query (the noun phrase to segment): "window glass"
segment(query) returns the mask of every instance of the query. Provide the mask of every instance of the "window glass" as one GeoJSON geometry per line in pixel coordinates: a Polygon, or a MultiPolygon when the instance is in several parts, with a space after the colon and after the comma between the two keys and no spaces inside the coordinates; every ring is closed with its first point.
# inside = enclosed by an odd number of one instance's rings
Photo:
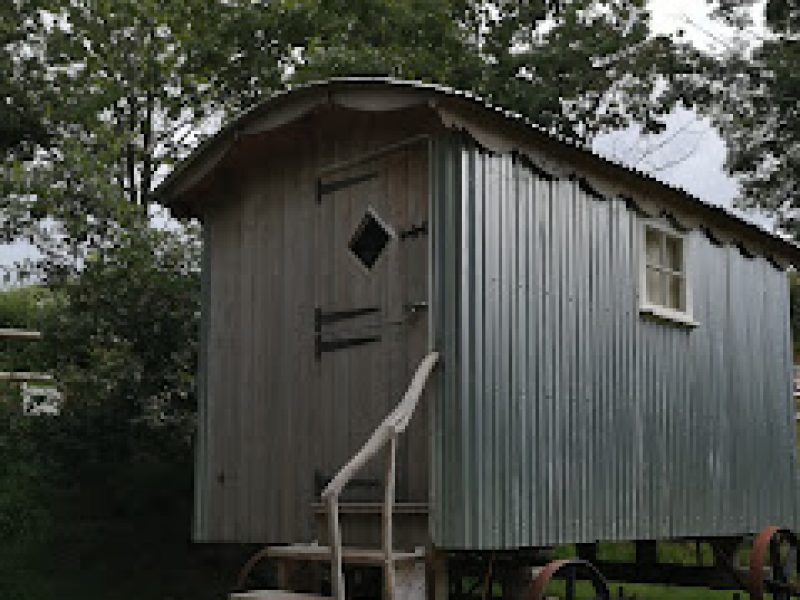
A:
{"type": "Polygon", "coordinates": [[[644,282],[646,303],[651,306],[659,306],[678,312],[687,312],[686,299],[687,295],[685,273],[683,239],[679,236],[652,226],[645,226],[645,233],[644,264],[645,273],[644,282]]]}
{"type": "Polygon", "coordinates": [[[685,311],[685,307],[684,300],[685,296],[683,286],[684,288],[684,279],[680,276],[670,274],[669,301],[668,307],[678,311],[685,311]]]}
{"type": "Polygon", "coordinates": [[[682,240],[673,236],[665,235],[666,249],[666,266],[674,271],[682,271],[682,240]]]}
{"type": "Polygon", "coordinates": [[[659,233],[656,229],[648,228],[646,230],[646,257],[648,265],[659,265],[661,262],[661,241],[659,233]]]}
{"type": "Polygon", "coordinates": [[[388,244],[390,238],[390,234],[383,225],[371,212],[367,212],[360,223],[349,243],[350,250],[367,269],[372,269],[381,254],[388,244]]]}
{"type": "Polygon", "coordinates": [[[647,290],[647,297],[648,303],[661,305],[663,302],[663,280],[662,275],[658,270],[648,267],[647,270],[647,280],[646,284],[647,290]]]}

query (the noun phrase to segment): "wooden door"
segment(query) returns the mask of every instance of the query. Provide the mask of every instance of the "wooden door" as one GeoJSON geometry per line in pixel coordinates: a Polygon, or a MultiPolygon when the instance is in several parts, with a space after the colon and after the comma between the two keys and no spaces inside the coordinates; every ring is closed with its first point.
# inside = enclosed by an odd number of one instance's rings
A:
{"type": "MultiPolygon", "coordinates": [[[[419,143],[326,174],[318,181],[317,264],[317,298],[315,320],[315,352],[320,375],[319,412],[331,428],[322,439],[315,479],[317,492],[354,453],[400,400],[415,369],[427,350],[428,248],[427,223],[428,193],[426,147],[419,143]]],[[[422,406],[401,443],[398,459],[397,500],[426,501],[428,453],[427,406],[422,406]]],[[[382,498],[381,461],[367,467],[342,496],[344,500],[372,501],[382,498]]]]}

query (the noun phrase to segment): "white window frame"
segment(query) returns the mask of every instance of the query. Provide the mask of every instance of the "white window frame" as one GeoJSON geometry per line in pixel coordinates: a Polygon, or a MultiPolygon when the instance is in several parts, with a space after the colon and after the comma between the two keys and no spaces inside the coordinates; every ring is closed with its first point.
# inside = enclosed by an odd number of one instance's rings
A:
{"type": "Polygon", "coordinates": [[[690,282],[690,261],[688,249],[687,236],[681,232],[661,221],[648,220],[643,222],[640,231],[640,268],[639,309],[641,314],[682,325],[694,328],[700,324],[692,317],[692,292],[690,282]],[[686,310],[678,310],[658,304],[648,302],[647,277],[647,254],[646,239],[648,230],[654,230],[663,236],[668,236],[679,240],[681,245],[681,264],[680,272],[683,277],[683,304],[686,310]]]}

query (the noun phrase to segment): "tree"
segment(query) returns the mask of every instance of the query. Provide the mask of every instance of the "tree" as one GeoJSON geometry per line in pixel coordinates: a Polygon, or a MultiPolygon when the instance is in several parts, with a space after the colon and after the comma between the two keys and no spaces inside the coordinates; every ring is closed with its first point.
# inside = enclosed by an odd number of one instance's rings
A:
{"type": "MultiPolygon", "coordinates": [[[[388,76],[406,79],[417,79],[448,84],[477,91],[484,72],[484,62],[472,37],[471,23],[476,16],[474,4],[467,0],[410,0],[406,2],[383,0],[316,2],[312,0],[302,0],[298,2],[279,1],[274,10],[287,15],[292,26],[286,33],[286,41],[290,49],[289,83],[298,83],[340,76],[388,76]]],[[[261,29],[268,23],[255,20],[255,24],[261,29]]]]}
{"type": "MultiPolygon", "coordinates": [[[[800,232],[797,210],[800,206],[800,125],[800,76],[796,70],[800,60],[800,7],[792,0],[770,0],[763,5],[767,33],[751,44],[732,45],[727,49],[725,79],[726,94],[717,106],[716,117],[729,148],[727,167],[741,182],[740,206],[763,209],[777,216],[781,227],[797,236],[800,232]]],[[[751,14],[755,4],[754,0],[725,0],[715,5],[717,16],[741,28],[752,27],[751,14]]]]}
{"type": "Polygon", "coordinates": [[[75,257],[81,249],[101,244],[106,230],[114,223],[129,227],[133,216],[145,213],[147,195],[157,169],[174,160],[182,148],[177,121],[183,119],[195,130],[209,109],[200,89],[204,84],[201,74],[186,68],[187,56],[181,40],[189,38],[194,12],[204,10],[203,2],[173,2],[164,7],[154,1],[84,2],[77,0],[42,0],[40,9],[29,22],[22,46],[36,49],[31,58],[43,76],[32,83],[41,87],[42,110],[51,117],[52,136],[32,160],[17,160],[5,170],[14,192],[6,195],[0,208],[6,217],[6,238],[30,235],[50,250],[48,258],[51,262],[66,245],[75,257]],[[44,217],[48,217],[49,231],[42,227],[44,217]]]}
{"type": "Polygon", "coordinates": [[[707,87],[702,75],[715,65],[689,46],[663,37],[652,37],[645,0],[610,2],[598,0],[575,0],[567,2],[549,0],[481,2],[466,0],[415,0],[403,3],[381,0],[315,2],[303,1],[276,3],[291,6],[296,32],[288,41],[294,49],[291,81],[306,81],[337,75],[381,75],[438,82],[477,93],[498,104],[517,111],[549,129],[588,142],[598,132],[640,122],[648,133],[663,130],[663,117],[678,101],[690,106],[701,99],[707,87]]]}
{"type": "MultiPolygon", "coordinates": [[[[109,248],[88,254],[81,268],[52,289],[26,288],[0,294],[0,325],[35,326],[43,332],[42,340],[25,344],[28,363],[53,374],[64,399],[59,416],[30,417],[22,415],[18,404],[0,400],[0,558],[0,588],[4,599],[50,598],[67,589],[71,597],[106,598],[113,586],[118,598],[218,598],[225,595],[231,572],[242,562],[217,569],[203,549],[190,547],[188,526],[191,516],[196,347],[199,307],[199,260],[195,234],[149,228],[140,224],[128,230],[116,229],[109,248]]],[[[0,347],[1,360],[21,359],[0,347]]]]}
{"type": "MultiPolygon", "coordinates": [[[[0,328],[12,328],[38,330],[49,315],[55,303],[52,292],[43,286],[27,286],[0,292],[0,328]]],[[[39,341],[0,338],[0,371],[10,371],[33,372],[41,371],[39,341]]],[[[17,384],[0,384],[0,402],[10,396],[17,397],[16,393],[9,393],[12,389],[16,390],[17,384]]]]}
{"type": "Polygon", "coordinates": [[[698,73],[709,67],[699,54],[664,37],[651,37],[645,0],[549,0],[482,2],[475,0],[341,0],[209,1],[201,0],[87,2],[83,0],[39,0],[43,7],[30,22],[23,42],[39,49],[32,58],[43,75],[36,80],[45,113],[51,115],[54,137],[32,162],[17,161],[7,174],[17,193],[7,195],[0,207],[6,216],[5,237],[27,234],[84,248],[99,244],[110,223],[127,224],[131,215],[145,211],[154,182],[214,128],[220,120],[293,83],[341,75],[384,75],[437,82],[473,91],[522,113],[551,130],[588,141],[598,132],[640,121],[648,132],[662,129],[662,117],[677,101],[689,105],[702,99],[706,83],[698,73]],[[54,237],[41,227],[45,214],[59,226],[54,237]]]}
{"type": "Polygon", "coordinates": [[[0,104],[0,155],[19,149],[24,145],[44,141],[46,132],[43,114],[27,84],[26,77],[30,75],[29,68],[33,62],[32,57],[26,54],[25,42],[30,41],[28,37],[36,14],[36,3],[29,0],[8,0],[0,4],[0,96],[3,100],[0,104]]]}
{"type": "Polygon", "coordinates": [[[705,86],[700,85],[702,73],[712,69],[714,65],[689,46],[662,36],[651,36],[650,17],[644,1],[601,2],[590,0],[570,2],[498,2],[496,13],[485,14],[484,19],[489,25],[482,44],[482,52],[486,57],[488,94],[499,102],[520,112],[550,130],[588,143],[599,132],[625,127],[637,121],[647,133],[663,131],[663,118],[678,102],[690,107],[699,100],[705,86]]]}
{"type": "Polygon", "coordinates": [[[81,0],[39,0],[40,9],[29,14],[18,45],[30,55],[31,70],[40,75],[27,83],[40,99],[41,112],[48,115],[51,135],[31,156],[15,157],[4,164],[4,193],[0,195],[0,212],[3,216],[3,237],[8,240],[26,236],[36,242],[45,255],[44,265],[52,272],[74,269],[89,250],[106,247],[114,236],[107,233],[117,227],[130,228],[144,222],[155,181],[202,139],[221,118],[242,106],[242,88],[252,79],[243,73],[259,73],[258,89],[275,88],[280,79],[280,56],[269,45],[243,39],[229,22],[241,18],[234,3],[180,0],[164,3],[153,0],[123,0],[92,2],[81,0]],[[246,70],[236,68],[236,55],[247,55],[246,70]]]}
{"type": "Polygon", "coordinates": [[[167,231],[144,227],[135,227],[128,230],[119,230],[109,250],[90,253],[79,273],[56,288],[56,302],[42,321],[42,362],[55,376],[66,402],[92,405],[122,422],[144,419],[157,426],[166,423],[186,428],[185,435],[191,434],[195,402],[194,389],[199,311],[199,246],[193,233],[167,231]]]}

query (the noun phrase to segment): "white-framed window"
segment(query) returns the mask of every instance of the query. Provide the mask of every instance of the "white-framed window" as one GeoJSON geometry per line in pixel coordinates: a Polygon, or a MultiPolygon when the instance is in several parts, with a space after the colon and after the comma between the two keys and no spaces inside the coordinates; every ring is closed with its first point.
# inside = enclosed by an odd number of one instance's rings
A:
{"type": "Polygon", "coordinates": [[[641,282],[641,310],[646,313],[690,325],[696,325],[691,314],[691,296],[687,274],[687,244],[683,234],[663,224],[655,222],[648,222],[643,225],[643,247],[641,282]]]}

